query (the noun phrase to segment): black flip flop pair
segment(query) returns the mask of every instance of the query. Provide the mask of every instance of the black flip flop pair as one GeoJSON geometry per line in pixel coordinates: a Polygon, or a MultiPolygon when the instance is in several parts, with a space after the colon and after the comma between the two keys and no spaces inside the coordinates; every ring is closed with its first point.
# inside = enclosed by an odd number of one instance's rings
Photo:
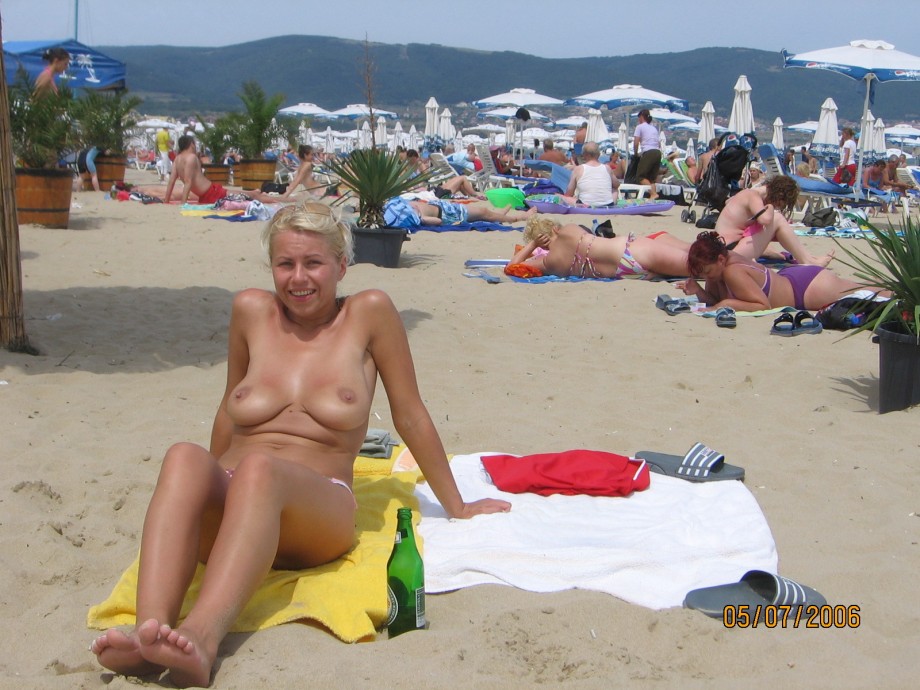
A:
{"type": "Polygon", "coordinates": [[[789,312],[784,312],[774,320],[770,333],[772,335],[776,335],[787,337],[809,334],[815,334],[820,333],[823,329],[822,324],[808,311],[804,310],[800,310],[793,315],[789,312]]]}

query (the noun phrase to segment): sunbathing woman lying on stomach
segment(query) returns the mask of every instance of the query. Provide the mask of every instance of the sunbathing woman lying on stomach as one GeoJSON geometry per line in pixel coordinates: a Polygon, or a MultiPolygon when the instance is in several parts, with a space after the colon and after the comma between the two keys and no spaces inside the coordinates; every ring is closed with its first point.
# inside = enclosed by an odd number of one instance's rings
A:
{"type": "Polygon", "coordinates": [[[696,241],[690,246],[688,261],[689,274],[694,277],[676,284],[688,295],[695,295],[702,302],[714,308],[726,306],[739,311],[758,311],[773,308],[791,306],[801,310],[816,310],[864,287],[852,281],[841,278],[829,269],[812,265],[793,265],[776,272],[745,257],[736,251],[729,250],[721,236],[715,231],[706,231],[699,234],[696,241]],[[696,277],[705,278],[705,288],[698,284],[696,277]]]}
{"type": "Polygon", "coordinates": [[[354,546],[356,503],[352,490],[354,461],[364,440],[378,375],[386,390],[396,430],[406,442],[449,517],[459,518],[510,510],[510,503],[493,499],[464,503],[454,480],[438,433],[420,396],[404,324],[388,295],[376,289],[341,297],[335,293],[353,254],[351,232],[330,207],[313,202],[282,208],[268,224],[262,236],[271,267],[275,292],[248,288],[234,297],[230,322],[227,383],[212,429],[210,448],[179,442],[167,450],[143,526],[137,593],[137,625],[131,630],[109,629],[90,646],[103,666],[124,675],[145,675],[169,669],[171,681],[180,687],[208,685],[220,642],[270,569],[303,569],[334,561],[354,546]],[[207,563],[200,595],[187,617],[179,624],[180,608],[199,562],[207,563]]]}
{"type": "Polygon", "coordinates": [[[687,276],[687,243],[664,232],[645,237],[634,236],[609,238],[596,236],[580,225],[571,224],[562,226],[547,218],[533,217],[527,223],[524,233],[525,246],[511,259],[511,264],[522,263],[538,268],[543,274],[565,277],[605,278],[671,276],[687,276]]]}

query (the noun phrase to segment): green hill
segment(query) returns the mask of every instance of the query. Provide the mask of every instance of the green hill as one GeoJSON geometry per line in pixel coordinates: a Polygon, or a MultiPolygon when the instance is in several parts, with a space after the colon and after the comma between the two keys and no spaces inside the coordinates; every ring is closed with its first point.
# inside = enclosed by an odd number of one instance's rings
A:
{"type": "MultiPolygon", "coordinates": [[[[564,99],[621,83],[634,83],[687,99],[696,118],[706,100],[712,100],[719,116],[729,116],[735,80],[744,73],[752,86],[753,111],[758,119],[771,122],[778,115],[786,124],[818,118],[822,101],[829,96],[836,100],[840,120],[856,122],[862,111],[864,84],[830,72],[783,69],[781,53],[741,48],[704,48],[685,52],[574,59],[546,59],[514,52],[491,52],[422,44],[392,45],[371,43],[368,50],[374,65],[375,106],[415,115],[431,95],[443,106],[454,106],[522,86],[564,99]]],[[[160,46],[99,48],[106,53],[127,63],[129,89],[144,99],[144,111],[179,116],[239,109],[237,93],[243,80],[257,80],[269,94],[283,92],[287,103],[310,102],[332,109],[366,101],[364,82],[365,47],[364,42],[317,36],[284,36],[214,49],[160,46]]],[[[920,82],[881,84],[872,111],[889,123],[920,119],[920,82]]]]}

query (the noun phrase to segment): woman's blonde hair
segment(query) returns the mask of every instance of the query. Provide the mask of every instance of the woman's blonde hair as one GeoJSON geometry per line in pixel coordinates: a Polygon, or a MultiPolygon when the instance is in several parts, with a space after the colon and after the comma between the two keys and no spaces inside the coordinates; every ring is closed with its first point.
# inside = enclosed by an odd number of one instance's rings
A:
{"type": "Polygon", "coordinates": [[[526,223],[523,236],[526,243],[541,237],[552,237],[553,232],[559,228],[559,224],[547,218],[543,218],[537,215],[530,218],[526,223]]]}
{"type": "Polygon", "coordinates": [[[277,212],[264,228],[261,237],[262,246],[270,262],[272,255],[272,243],[275,236],[286,230],[300,233],[313,233],[325,238],[337,259],[345,258],[347,263],[352,264],[354,257],[353,237],[349,224],[343,221],[338,210],[321,203],[309,201],[285,207],[277,212]]]}

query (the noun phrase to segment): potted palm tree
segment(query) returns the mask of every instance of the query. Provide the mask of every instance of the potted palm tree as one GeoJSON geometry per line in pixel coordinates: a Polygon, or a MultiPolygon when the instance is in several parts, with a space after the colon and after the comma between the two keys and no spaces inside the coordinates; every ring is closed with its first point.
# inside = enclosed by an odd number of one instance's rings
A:
{"type": "Polygon", "coordinates": [[[77,127],[78,142],[81,148],[97,147],[100,151],[95,161],[99,181],[101,189],[108,189],[113,183],[123,181],[126,165],[127,140],[130,130],[136,126],[136,109],[142,102],[141,98],[129,95],[125,90],[113,92],[89,91],[73,103],[73,114],[77,127]]]}
{"type": "Polygon", "coordinates": [[[276,94],[269,99],[258,82],[248,81],[243,83],[242,90],[238,95],[244,105],[244,112],[227,115],[231,133],[231,141],[240,151],[243,157],[236,167],[235,176],[236,182],[245,189],[259,189],[264,181],[273,181],[275,176],[276,160],[266,160],[264,154],[276,139],[287,137],[285,131],[277,122],[275,118],[284,99],[284,94],[276,94]]]}
{"type": "Polygon", "coordinates": [[[34,84],[21,69],[9,90],[9,100],[11,139],[16,165],[16,201],[19,224],[34,223],[53,228],[68,228],[71,203],[73,172],[61,163],[73,144],[73,130],[70,113],[72,102],[71,92],[64,86],[60,86],[57,93],[52,92],[40,97],[34,97],[34,84]]]}
{"type": "Polygon", "coordinates": [[[875,333],[873,340],[879,344],[880,372],[879,413],[900,410],[920,402],[920,224],[908,218],[897,227],[890,224],[886,230],[871,226],[865,241],[869,251],[862,251],[838,243],[848,258],[839,260],[854,270],[856,278],[871,290],[883,290],[890,293],[892,299],[877,304],[868,314],[865,322],[851,333],[870,330],[875,333]]]}
{"type": "Polygon", "coordinates": [[[422,185],[430,179],[431,173],[427,172],[416,175],[413,167],[397,155],[378,149],[360,149],[352,152],[346,159],[329,162],[328,165],[332,172],[340,178],[342,184],[357,195],[359,202],[357,223],[354,229],[356,263],[371,263],[387,267],[397,267],[402,244],[407,238],[407,231],[403,228],[387,227],[384,218],[384,207],[388,200],[422,185]]]}
{"type": "Polygon", "coordinates": [[[202,166],[208,179],[213,182],[228,186],[230,177],[230,166],[223,163],[231,144],[234,127],[234,120],[228,116],[217,118],[213,124],[207,124],[199,114],[198,120],[204,124],[204,130],[196,135],[198,140],[210,154],[212,162],[202,166]]]}

